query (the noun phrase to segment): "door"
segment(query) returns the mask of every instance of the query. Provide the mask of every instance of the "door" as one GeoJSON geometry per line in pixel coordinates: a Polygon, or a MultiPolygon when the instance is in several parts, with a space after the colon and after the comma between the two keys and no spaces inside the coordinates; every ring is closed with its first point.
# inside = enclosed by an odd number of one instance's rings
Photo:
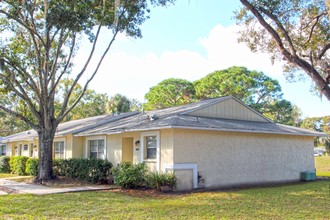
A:
{"type": "Polygon", "coordinates": [[[122,141],[122,162],[129,162],[133,163],[133,138],[123,138],[122,141]]]}

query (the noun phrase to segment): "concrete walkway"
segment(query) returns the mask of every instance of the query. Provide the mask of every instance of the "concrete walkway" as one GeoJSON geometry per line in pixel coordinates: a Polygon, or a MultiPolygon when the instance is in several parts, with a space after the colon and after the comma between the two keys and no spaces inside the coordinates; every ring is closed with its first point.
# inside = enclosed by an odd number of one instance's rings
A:
{"type": "Polygon", "coordinates": [[[30,184],[4,179],[0,179],[0,195],[5,195],[9,193],[7,191],[15,192],[21,194],[31,194],[38,195],[55,194],[60,193],[77,192],[84,191],[103,190],[111,189],[114,187],[102,185],[88,186],[73,187],[65,188],[54,188],[40,185],[30,184]],[[1,190],[1,188],[6,189],[8,190],[1,190]]]}

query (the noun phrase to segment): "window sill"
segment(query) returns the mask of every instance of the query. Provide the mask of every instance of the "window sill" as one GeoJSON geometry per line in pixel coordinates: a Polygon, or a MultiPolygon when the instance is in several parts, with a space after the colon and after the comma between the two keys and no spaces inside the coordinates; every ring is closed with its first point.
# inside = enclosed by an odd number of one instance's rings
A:
{"type": "Polygon", "coordinates": [[[146,163],[157,163],[157,160],[155,159],[144,159],[143,162],[146,163]]]}

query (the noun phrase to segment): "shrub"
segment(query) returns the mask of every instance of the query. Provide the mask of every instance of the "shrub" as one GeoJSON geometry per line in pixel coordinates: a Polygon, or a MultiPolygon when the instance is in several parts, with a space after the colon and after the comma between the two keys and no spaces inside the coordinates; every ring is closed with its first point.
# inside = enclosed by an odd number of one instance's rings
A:
{"type": "Polygon", "coordinates": [[[38,164],[39,160],[36,158],[29,158],[26,162],[26,168],[25,173],[28,175],[37,176],[38,174],[38,164]]]}
{"type": "Polygon", "coordinates": [[[170,189],[168,190],[173,190],[176,184],[177,180],[177,179],[174,172],[163,173],[161,172],[152,172],[148,174],[146,178],[147,187],[159,190],[163,189],[161,188],[163,187],[167,187],[170,189]]]}
{"type": "Polygon", "coordinates": [[[10,173],[11,169],[10,171],[10,157],[8,156],[1,156],[0,159],[0,173],[10,173]]]}
{"type": "Polygon", "coordinates": [[[73,158],[66,160],[53,160],[53,170],[55,175],[65,176],[82,180],[95,183],[100,182],[104,180],[109,176],[109,172],[113,165],[109,161],[100,159],[85,159],[73,158]]]}
{"type": "Polygon", "coordinates": [[[145,185],[145,176],[147,172],[147,168],[146,168],[145,164],[139,163],[141,164],[132,164],[128,162],[124,162],[120,164],[119,164],[117,168],[113,169],[114,183],[118,186],[122,187],[123,188],[137,188],[141,187],[145,185]]]}
{"type": "Polygon", "coordinates": [[[11,157],[9,164],[10,164],[10,168],[11,172],[12,172],[18,175],[25,175],[26,166],[26,162],[29,158],[25,156],[13,156],[15,157],[11,157]]]}

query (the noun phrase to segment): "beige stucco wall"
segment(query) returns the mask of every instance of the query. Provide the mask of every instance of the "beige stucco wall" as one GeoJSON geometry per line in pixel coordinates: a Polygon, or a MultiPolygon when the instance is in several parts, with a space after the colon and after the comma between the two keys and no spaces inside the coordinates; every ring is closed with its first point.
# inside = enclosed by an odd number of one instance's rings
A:
{"type": "Polygon", "coordinates": [[[300,179],[300,173],[304,171],[314,171],[313,141],[313,137],[257,134],[222,132],[214,132],[187,130],[174,130],[174,163],[197,163],[198,167],[198,172],[205,181],[205,188],[215,188],[246,184],[257,184],[271,182],[295,181],[300,179]]]}
{"type": "Polygon", "coordinates": [[[84,150],[85,146],[84,137],[73,137],[72,140],[72,158],[84,158],[84,150]]]}

